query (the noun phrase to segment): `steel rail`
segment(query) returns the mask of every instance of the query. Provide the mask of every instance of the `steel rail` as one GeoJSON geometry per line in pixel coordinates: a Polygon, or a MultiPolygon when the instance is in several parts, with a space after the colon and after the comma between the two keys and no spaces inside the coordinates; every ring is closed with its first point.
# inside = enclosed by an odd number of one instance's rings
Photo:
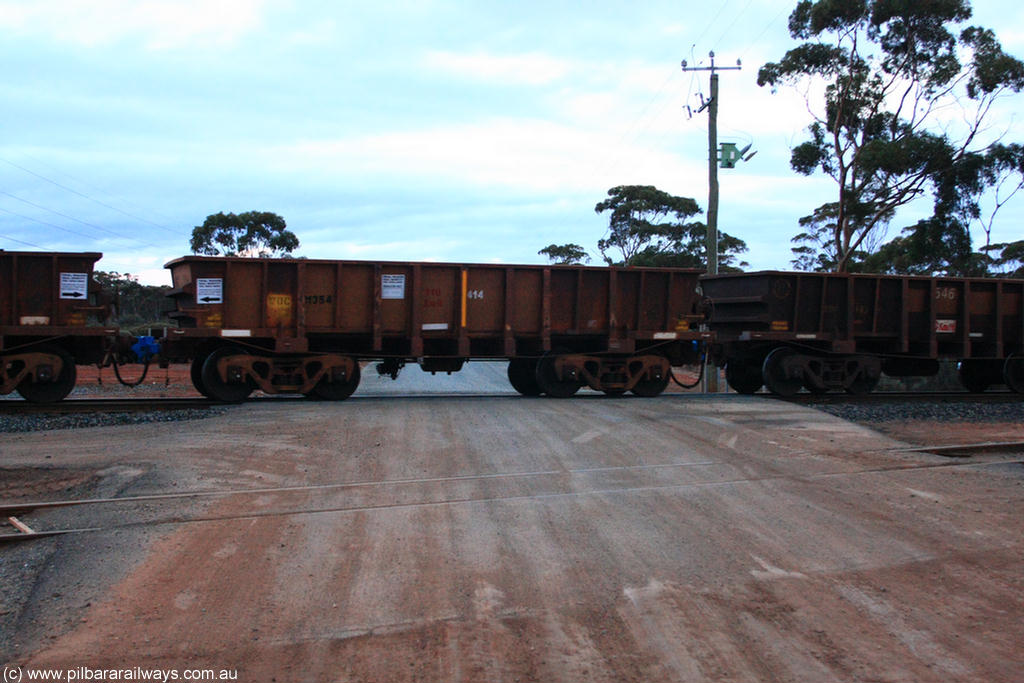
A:
{"type": "MultiPolygon", "coordinates": [[[[955,461],[904,464],[804,475],[772,475],[694,482],[531,494],[516,494],[478,497],[468,496],[439,500],[291,509],[245,511],[229,514],[171,518],[120,523],[107,526],[35,531],[31,534],[23,533],[0,534],[0,543],[28,540],[53,536],[154,526],[248,520],[263,518],[336,513],[351,513],[382,510],[447,506],[451,505],[526,500],[540,500],[674,490],[685,490],[778,481],[814,481],[834,478],[938,469],[985,467],[996,465],[1024,465],[1020,459],[971,462],[955,461]]],[[[272,492],[305,492],[345,487],[488,479],[512,476],[540,476],[561,475],[606,470],[649,468],[649,466],[626,466],[575,470],[559,470],[427,479],[392,480],[263,489],[244,489],[233,491],[180,493],[110,499],[44,502],[34,506],[29,503],[10,504],[1,508],[7,514],[49,507],[154,500],[161,496],[166,499],[192,497],[204,495],[240,495],[272,492]]],[[[872,452],[906,453],[919,451],[925,447],[880,449],[872,452]]],[[[997,444],[964,444],[961,450],[979,446],[990,448],[997,444]]],[[[658,467],[718,464],[729,463],[683,463],[658,467]]],[[[1024,451],[1024,441],[998,445],[1019,447],[1024,451]]]]}

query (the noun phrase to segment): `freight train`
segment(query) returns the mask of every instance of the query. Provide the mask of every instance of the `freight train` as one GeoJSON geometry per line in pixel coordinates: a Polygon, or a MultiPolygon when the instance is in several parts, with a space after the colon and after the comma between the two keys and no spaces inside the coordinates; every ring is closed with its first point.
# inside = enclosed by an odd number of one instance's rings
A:
{"type": "Polygon", "coordinates": [[[396,377],[403,366],[415,364],[427,372],[456,372],[470,359],[508,360],[508,380],[520,394],[566,398],[585,386],[612,395],[657,396],[668,386],[675,366],[696,364],[707,358],[724,369],[728,384],[739,393],[755,393],[763,386],[776,395],[837,390],[860,393],[872,390],[883,373],[898,376],[935,374],[941,360],[957,360],[963,385],[974,392],[999,383],[1024,394],[1024,280],[764,272],[708,276],[691,269],[344,261],[304,259],[256,259],[188,256],[171,261],[170,326],[157,347],[104,325],[110,306],[91,276],[99,254],[0,253],[0,348],[3,394],[16,390],[29,401],[59,401],[74,387],[76,364],[118,364],[133,352],[143,358],[158,348],[160,363],[190,362],[192,382],[202,394],[219,401],[241,401],[253,392],[296,393],[323,400],[344,400],[357,389],[363,369],[374,363],[378,373],[396,377]]]}

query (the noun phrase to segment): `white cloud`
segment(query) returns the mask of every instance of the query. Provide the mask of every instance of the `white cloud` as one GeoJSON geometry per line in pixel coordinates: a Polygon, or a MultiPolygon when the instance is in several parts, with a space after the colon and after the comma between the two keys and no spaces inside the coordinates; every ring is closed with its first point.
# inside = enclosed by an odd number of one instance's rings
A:
{"type": "Polygon", "coordinates": [[[514,84],[537,85],[549,84],[564,78],[573,68],[570,62],[540,53],[533,53],[510,55],[496,55],[483,52],[462,53],[447,51],[429,51],[425,55],[421,64],[427,68],[459,77],[492,83],[496,86],[506,86],[514,84]]]}
{"type": "Polygon", "coordinates": [[[182,48],[196,43],[220,45],[232,44],[242,36],[261,26],[267,0],[34,0],[30,3],[17,0],[0,1],[0,28],[31,35],[43,35],[58,41],[92,47],[124,40],[137,40],[150,49],[182,48]]]}
{"type": "Polygon", "coordinates": [[[342,139],[308,141],[269,153],[278,163],[290,161],[296,171],[307,172],[312,169],[358,178],[373,175],[385,177],[414,176],[435,182],[443,179],[478,185],[552,192],[586,190],[629,182],[676,176],[680,173],[681,160],[670,152],[622,143],[609,142],[606,132],[582,129],[543,120],[523,119],[496,119],[462,126],[447,126],[342,139]]]}

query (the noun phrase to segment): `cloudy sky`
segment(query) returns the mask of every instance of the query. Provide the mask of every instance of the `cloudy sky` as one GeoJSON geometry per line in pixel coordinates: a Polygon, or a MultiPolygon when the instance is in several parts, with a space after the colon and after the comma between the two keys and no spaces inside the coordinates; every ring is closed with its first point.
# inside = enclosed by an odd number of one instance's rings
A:
{"type": "MultiPolygon", "coordinates": [[[[753,144],[758,156],[734,170],[721,170],[720,228],[747,241],[753,268],[787,268],[797,219],[834,195],[830,180],[799,177],[788,168],[790,148],[801,141],[810,116],[799,92],[758,88],[756,70],[794,45],[785,28],[794,1],[738,0],[711,2],[544,2],[243,0],[0,0],[0,250],[102,251],[101,269],[135,273],[146,283],[166,283],[163,262],[187,253],[190,231],[211,213],[268,210],[282,215],[303,243],[296,254],[316,258],[541,263],[537,250],[551,243],[577,242],[599,259],[595,242],[605,234],[608,219],[592,210],[610,186],[647,184],[707,202],[707,115],[693,113],[709,90],[707,73],[682,73],[679,61],[707,65],[711,49],[719,66],[744,65],[721,75],[720,141],[753,144]]],[[[995,28],[1007,52],[1024,56],[1024,9],[1016,1],[976,0],[974,23],[995,28]]],[[[989,133],[1024,139],[1020,118],[1024,97],[1002,100],[989,133]]],[[[1022,238],[1023,197],[1000,214],[995,239],[1022,238]]],[[[893,232],[919,217],[909,210],[896,219],[893,232]]]]}

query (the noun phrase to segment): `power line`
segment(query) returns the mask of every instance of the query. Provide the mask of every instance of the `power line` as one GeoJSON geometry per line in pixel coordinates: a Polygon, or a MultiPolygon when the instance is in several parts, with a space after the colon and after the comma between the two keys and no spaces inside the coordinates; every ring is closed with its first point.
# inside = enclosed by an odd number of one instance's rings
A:
{"type": "Polygon", "coordinates": [[[753,1],[754,0],[748,0],[747,4],[744,7],[733,19],[715,42],[713,45],[717,45],[721,43],[723,39],[727,36],[733,27],[742,16],[746,13],[753,1]]]}
{"type": "Polygon", "coordinates": [[[2,207],[0,207],[0,211],[17,217],[23,219],[51,227],[72,234],[87,238],[92,241],[97,240],[94,236],[81,232],[73,230],[45,221],[18,213],[2,207]]]}
{"type": "Polygon", "coordinates": [[[729,2],[722,2],[719,10],[694,42],[694,46],[702,39],[716,22],[728,6],[729,2]]]}
{"type": "MultiPolygon", "coordinates": [[[[103,188],[101,188],[63,170],[57,168],[38,158],[24,152],[20,152],[22,156],[32,161],[36,164],[52,171],[81,185],[106,195],[123,203],[149,213],[162,215],[162,217],[172,221],[175,220],[166,215],[154,210],[150,207],[144,207],[121,196],[114,194],[103,188]]],[[[158,227],[181,234],[187,234],[184,232],[175,230],[158,223],[153,223],[158,227]]]]}
{"type": "Polygon", "coordinates": [[[779,19],[790,7],[783,5],[782,9],[778,12],[772,20],[766,24],[762,30],[753,40],[749,41],[748,45],[745,51],[741,54],[740,59],[744,58],[752,47],[758,41],[777,23],[779,19]]]}
{"type": "Polygon", "coordinates": [[[0,234],[0,238],[28,246],[44,250],[51,250],[48,248],[43,246],[28,242],[4,235],[0,234]]]}
{"type": "Polygon", "coordinates": [[[121,238],[130,240],[146,246],[158,247],[154,243],[142,241],[137,238],[133,238],[74,217],[35,203],[12,194],[5,191],[0,191],[0,194],[10,197],[16,200],[29,205],[52,213],[62,217],[101,231],[121,238]]]}
{"type": "Polygon", "coordinates": [[[122,210],[88,195],[66,186],[31,170],[4,158],[0,158],[0,161],[51,184],[59,188],[126,216],[172,233],[179,235],[183,233],[122,210]]]}

